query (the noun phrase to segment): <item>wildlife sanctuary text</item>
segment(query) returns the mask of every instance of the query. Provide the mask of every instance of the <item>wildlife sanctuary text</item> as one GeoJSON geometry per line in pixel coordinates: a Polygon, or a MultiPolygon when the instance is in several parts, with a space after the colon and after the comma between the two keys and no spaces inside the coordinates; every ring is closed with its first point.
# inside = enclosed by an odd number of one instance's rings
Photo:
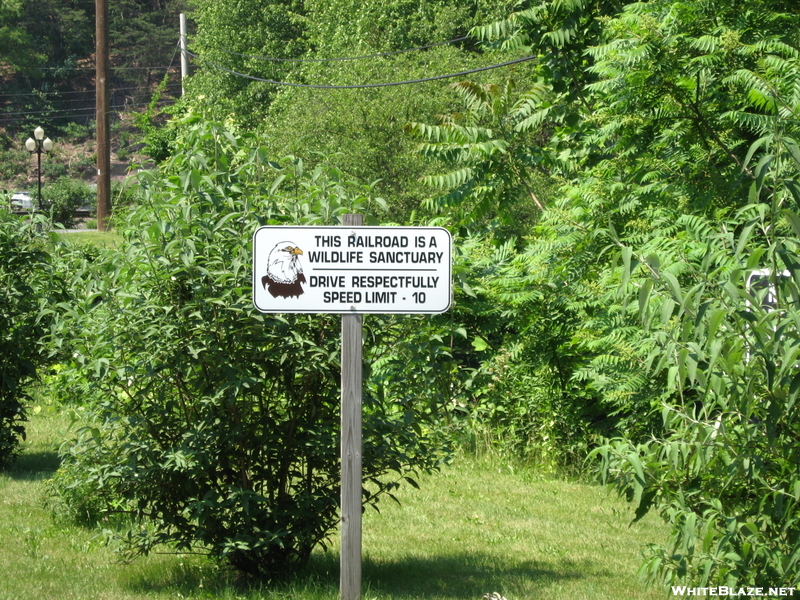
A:
{"type": "Polygon", "coordinates": [[[253,236],[253,298],[255,307],[262,312],[342,313],[346,312],[394,314],[439,313],[448,310],[451,300],[451,236],[446,229],[435,227],[316,227],[266,226],[258,229],[253,236]]]}

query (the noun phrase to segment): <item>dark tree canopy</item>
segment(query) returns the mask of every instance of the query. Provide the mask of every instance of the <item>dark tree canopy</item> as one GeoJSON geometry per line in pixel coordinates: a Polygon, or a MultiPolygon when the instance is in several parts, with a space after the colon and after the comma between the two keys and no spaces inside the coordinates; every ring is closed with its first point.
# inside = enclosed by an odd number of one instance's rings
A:
{"type": "MultiPolygon", "coordinates": [[[[95,3],[91,0],[17,0],[0,5],[0,79],[2,86],[0,97],[0,129],[12,133],[49,119],[52,127],[59,128],[72,121],[86,123],[93,118],[95,62],[95,3]]],[[[120,107],[148,100],[153,91],[152,86],[163,78],[168,66],[179,68],[176,52],[179,35],[179,14],[187,9],[187,0],[120,0],[109,3],[109,34],[112,70],[112,106],[120,107]]]]}

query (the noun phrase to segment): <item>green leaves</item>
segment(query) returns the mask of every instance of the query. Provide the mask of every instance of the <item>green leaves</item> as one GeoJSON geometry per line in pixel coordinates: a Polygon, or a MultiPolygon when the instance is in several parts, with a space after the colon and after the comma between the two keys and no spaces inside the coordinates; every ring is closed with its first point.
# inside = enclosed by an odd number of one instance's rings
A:
{"type": "MultiPolygon", "coordinates": [[[[119,533],[129,554],[147,553],[157,544],[168,543],[182,549],[200,548],[246,572],[275,578],[303,565],[316,545],[322,543],[336,527],[339,490],[339,319],[309,315],[261,315],[251,305],[251,234],[261,223],[336,224],[342,212],[359,211],[372,218],[384,205],[372,186],[346,180],[341,171],[325,162],[307,170],[296,156],[270,162],[261,151],[240,152],[241,148],[260,148],[257,136],[235,134],[216,122],[194,122],[177,140],[183,151],[172,156],[157,173],[142,174],[143,204],[130,214],[124,228],[125,247],[98,260],[81,285],[95,287],[98,294],[82,296],[62,326],[74,332],[72,342],[80,360],[70,367],[99,400],[91,404],[90,427],[64,450],[64,466],[56,478],[55,490],[81,519],[112,519],[119,510],[129,516],[131,532],[119,533]]],[[[399,383],[385,379],[388,364],[373,367],[374,380],[365,381],[364,472],[371,489],[364,502],[373,504],[397,486],[388,473],[400,480],[435,466],[443,447],[436,434],[437,403],[431,391],[442,377],[436,351],[414,355],[415,331],[390,322],[376,324],[369,344],[378,354],[390,352],[407,376],[399,383]]]]}
{"type": "MultiPolygon", "coordinates": [[[[600,472],[634,503],[637,519],[655,506],[673,528],[667,549],[654,547],[652,557],[645,567],[650,578],[663,578],[669,585],[686,577],[699,585],[724,579],[732,585],[764,585],[776,577],[794,581],[800,577],[796,566],[786,569],[785,555],[799,537],[794,468],[798,458],[797,397],[800,391],[797,381],[800,332],[795,303],[796,254],[800,247],[800,237],[794,229],[779,223],[772,227],[770,218],[794,222],[798,217],[790,210],[777,214],[747,206],[729,219],[719,222],[685,218],[680,221],[681,253],[660,261],[660,269],[633,271],[632,250],[624,246],[619,253],[626,274],[620,294],[639,288],[638,315],[644,326],[639,344],[655,349],[649,361],[652,379],[665,381],[669,392],[661,396],[662,429],[646,446],[622,439],[609,440],[593,454],[601,459],[600,472]],[[762,265],[775,265],[780,253],[790,275],[772,276],[762,265]],[[761,283],[749,283],[749,273],[761,274],[761,283]],[[649,318],[658,309],[661,319],[649,318]]],[[[668,241],[655,236],[639,250],[645,256],[668,241]]],[[[768,177],[776,164],[766,160],[768,177]]]]}
{"type": "Polygon", "coordinates": [[[53,358],[41,341],[58,317],[60,310],[58,304],[66,299],[66,284],[52,263],[49,237],[41,232],[48,227],[47,219],[39,214],[19,219],[3,209],[0,209],[0,466],[5,466],[15,458],[19,441],[24,438],[26,385],[36,378],[41,367],[49,363],[53,358]]]}
{"type": "Polygon", "coordinates": [[[426,202],[426,208],[440,212],[455,209],[458,223],[468,226],[492,217],[509,222],[512,216],[545,209],[539,195],[542,178],[531,172],[529,166],[536,162],[535,151],[524,142],[535,133],[543,118],[536,108],[543,95],[543,87],[539,86],[521,98],[516,97],[513,80],[509,79],[502,85],[482,85],[472,82],[459,82],[451,86],[463,97],[467,108],[466,113],[447,116],[442,125],[434,126],[421,123],[411,123],[404,128],[410,135],[423,140],[416,148],[419,154],[444,163],[453,170],[439,175],[423,177],[422,182],[447,192],[426,202]]]}

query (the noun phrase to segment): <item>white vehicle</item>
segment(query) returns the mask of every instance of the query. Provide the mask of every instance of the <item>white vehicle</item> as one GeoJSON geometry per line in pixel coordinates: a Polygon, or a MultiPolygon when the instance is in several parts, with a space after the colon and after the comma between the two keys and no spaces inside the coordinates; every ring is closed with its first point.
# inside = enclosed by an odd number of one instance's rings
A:
{"type": "Polygon", "coordinates": [[[29,192],[19,191],[11,194],[11,205],[14,210],[34,210],[33,201],[29,192]]]}
{"type": "MultiPolygon", "coordinates": [[[[760,269],[752,272],[748,277],[746,285],[747,291],[754,295],[764,290],[768,290],[761,299],[761,307],[768,312],[777,309],[777,292],[774,285],[771,269],[760,269]]],[[[787,279],[792,276],[787,269],[778,274],[778,279],[787,279]]],[[[750,306],[749,299],[746,304],[750,306]]]]}
{"type": "MultiPolygon", "coordinates": [[[[775,311],[778,307],[778,300],[776,288],[774,284],[773,273],[772,269],[759,269],[753,271],[748,277],[746,283],[746,291],[752,295],[759,299],[761,308],[767,312],[775,311]]],[[[791,278],[791,273],[787,270],[778,273],[777,279],[780,281],[791,278]]],[[[748,347],[746,353],[746,361],[749,362],[751,357],[750,347],[748,347]]],[[[749,299],[746,301],[746,305],[749,309],[752,305],[749,299]]],[[[777,325],[773,325],[773,331],[777,333],[777,325]]]]}

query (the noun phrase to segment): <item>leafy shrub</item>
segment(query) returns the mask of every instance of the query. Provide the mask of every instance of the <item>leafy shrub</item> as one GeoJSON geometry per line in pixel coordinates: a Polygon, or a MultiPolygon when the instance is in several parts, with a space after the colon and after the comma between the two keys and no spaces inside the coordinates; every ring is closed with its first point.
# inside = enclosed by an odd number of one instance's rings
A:
{"type": "Polygon", "coordinates": [[[95,204],[95,193],[84,181],[67,177],[63,177],[43,188],[39,209],[52,216],[53,222],[62,224],[66,229],[74,226],[75,211],[82,206],[95,204]]]}
{"type": "Polygon", "coordinates": [[[8,149],[0,147],[0,180],[7,181],[12,181],[20,177],[20,173],[25,173],[30,163],[30,155],[24,148],[24,142],[19,143],[9,139],[8,149]]]}
{"type": "MultiPolygon", "coordinates": [[[[169,76],[165,75],[152,97],[147,109],[134,117],[135,124],[141,131],[143,135],[144,146],[141,151],[159,164],[165,162],[175,148],[177,133],[175,129],[175,123],[171,121],[166,121],[166,115],[161,113],[158,108],[159,102],[169,82],[169,76]]],[[[166,113],[171,112],[168,108],[166,113]]]]}
{"type": "Polygon", "coordinates": [[[167,160],[174,149],[176,141],[176,132],[168,125],[157,126],[153,125],[144,130],[144,141],[145,145],[142,152],[151,158],[157,163],[161,163],[167,160]]]}
{"type": "Polygon", "coordinates": [[[800,331],[798,305],[800,292],[800,192],[795,181],[800,170],[800,146],[790,137],[773,138],[771,133],[754,143],[748,156],[759,156],[750,193],[750,203],[729,218],[715,222],[699,217],[681,217],[675,236],[657,236],[635,251],[626,245],[621,249],[622,298],[641,325],[638,354],[647,374],[665,385],[658,411],[664,429],[644,444],[613,438],[597,450],[603,475],[635,504],[637,519],[655,507],[672,527],[667,547],[653,546],[644,571],[650,578],[663,577],[669,584],[685,577],[703,586],[713,582],[733,586],[797,585],[800,581],[800,489],[796,468],[800,461],[800,331]],[[768,273],[763,286],[752,285],[747,281],[754,272],[768,273]]]}
{"type": "Polygon", "coordinates": [[[14,459],[20,438],[24,436],[25,402],[26,396],[24,385],[36,376],[38,367],[47,360],[39,342],[46,331],[48,322],[45,310],[48,299],[59,299],[59,285],[52,273],[46,238],[39,231],[42,224],[41,216],[23,220],[12,216],[0,209],[0,467],[14,459]]]}
{"type": "Polygon", "coordinates": [[[67,175],[67,168],[64,164],[50,160],[46,161],[43,161],[42,168],[42,172],[43,176],[49,179],[59,178],[67,175]]]}
{"type": "MultiPolygon", "coordinates": [[[[84,294],[87,301],[59,325],[63,331],[83,330],[75,345],[75,365],[104,396],[76,441],[65,444],[54,490],[84,520],[127,515],[135,525],[121,536],[129,553],[148,553],[156,544],[169,543],[179,550],[198,549],[226,561],[246,572],[275,577],[306,562],[313,547],[323,542],[336,525],[339,488],[338,428],[339,320],[336,316],[260,315],[252,306],[250,238],[256,227],[267,222],[334,223],[343,211],[368,211],[369,190],[327,177],[337,173],[319,168],[303,175],[295,158],[286,165],[267,161],[254,136],[236,136],[215,123],[186,122],[181,148],[163,167],[163,176],[142,174],[144,191],[142,207],[132,212],[123,230],[126,245],[84,294]]],[[[363,463],[367,503],[374,503],[418,469],[433,469],[440,454],[430,401],[408,393],[397,403],[391,392],[400,385],[365,399],[363,463]]],[[[371,343],[385,352],[397,344],[402,327],[373,328],[371,343]]]]}
{"type": "Polygon", "coordinates": [[[112,228],[124,227],[130,213],[138,208],[142,198],[142,194],[141,187],[138,183],[137,175],[132,174],[122,181],[111,181],[111,191],[110,189],[112,209],[110,224],[112,228]]]}
{"type": "Polygon", "coordinates": [[[130,177],[122,181],[115,180],[111,182],[111,193],[112,203],[115,209],[119,207],[126,207],[137,204],[140,198],[141,193],[141,189],[135,182],[135,178],[130,177]]]}
{"type": "Polygon", "coordinates": [[[64,134],[68,137],[76,140],[77,141],[84,141],[95,135],[96,127],[94,120],[89,124],[81,124],[74,122],[67,123],[64,127],[64,134]]]}
{"type": "Polygon", "coordinates": [[[574,342],[573,331],[582,316],[581,305],[565,294],[556,294],[540,263],[550,263],[550,258],[536,249],[519,251],[514,237],[495,247],[491,242],[493,233],[461,239],[458,246],[464,262],[456,261],[455,276],[465,279],[464,294],[456,304],[456,314],[466,346],[457,356],[462,369],[471,370],[470,381],[458,399],[461,431],[469,443],[515,458],[536,463],[538,468],[574,472],[581,469],[592,438],[614,427],[616,420],[608,418],[609,407],[597,392],[574,380],[573,375],[590,354],[574,342]]]}

